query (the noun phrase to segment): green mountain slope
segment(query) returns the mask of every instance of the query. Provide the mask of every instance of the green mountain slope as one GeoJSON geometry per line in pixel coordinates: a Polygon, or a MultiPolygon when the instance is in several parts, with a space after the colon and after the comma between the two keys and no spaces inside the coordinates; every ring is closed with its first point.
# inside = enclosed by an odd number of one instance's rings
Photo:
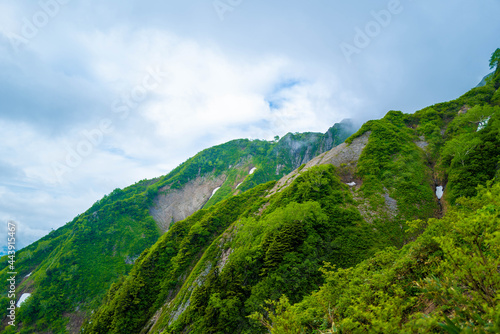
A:
{"type": "Polygon", "coordinates": [[[383,119],[368,122],[344,143],[314,158],[274,183],[269,183],[221,202],[176,224],[150,249],[144,252],[130,274],[109,290],[103,302],[84,325],[83,333],[319,333],[482,332],[497,332],[499,327],[498,308],[500,282],[499,263],[498,185],[492,185],[499,170],[500,146],[499,68],[485,86],[473,89],[456,100],[435,105],[412,114],[390,111],[383,119]],[[434,193],[444,186],[444,197],[440,199],[434,193]]]}
{"type": "Polygon", "coordinates": [[[431,219],[426,222],[420,220],[409,223],[410,231],[425,230],[421,236],[401,249],[388,248],[356,266],[345,269],[328,264],[323,270],[325,283],[321,288],[294,305],[285,295],[278,300],[268,302],[263,311],[254,313],[251,317],[270,332],[283,334],[292,333],[498,333],[500,329],[500,305],[499,301],[500,279],[500,241],[498,237],[500,233],[500,183],[480,189],[479,194],[472,198],[461,198],[458,206],[454,207],[441,219],[431,219]]]}
{"type": "MultiPolygon", "coordinates": [[[[237,140],[204,150],[164,176],[153,180],[144,180],[124,189],[117,189],[97,202],[88,210],[67,224],[17,253],[16,268],[18,272],[17,299],[24,293],[33,294],[17,312],[17,321],[21,332],[78,332],[83,320],[89,311],[97,308],[111,285],[132,269],[134,263],[145,249],[153,245],[172,224],[189,216],[203,207],[208,209],[223,200],[232,198],[235,194],[269,181],[277,179],[319,154],[341,143],[355,131],[349,120],[332,126],[325,134],[314,133],[288,134],[279,141],[237,140]]],[[[1,300],[3,325],[7,325],[5,317],[9,300],[5,285],[1,300]]],[[[7,257],[3,257],[0,261],[3,265],[0,277],[4,281],[8,278],[7,257]]]]}

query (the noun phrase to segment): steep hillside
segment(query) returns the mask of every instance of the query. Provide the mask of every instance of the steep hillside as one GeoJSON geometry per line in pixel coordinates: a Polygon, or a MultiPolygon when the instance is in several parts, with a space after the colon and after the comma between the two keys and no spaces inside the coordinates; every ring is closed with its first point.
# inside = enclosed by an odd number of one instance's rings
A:
{"type": "Polygon", "coordinates": [[[448,332],[452,333],[480,331],[497,332],[500,322],[498,305],[500,283],[499,262],[498,185],[491,186],[499,172],[500,146],[499,68],[485,86],[473,89],[456,100],[431,106],[410,115],[391,110],[383,119],[368,122],[343,144],[305,163],[276,182],[265,184],[215,205],[173,225],[152,248],[144,252],[130,274],[110,289],[102,304],[90,317],[84,326],[84,333],[319,333],[351,333],[448,332]]]}
{"type": "MultiPolygon", "coordinates": [[[[204,207],[208,209],[242,191],[248,190],[260,184],[279,178],[313,157],[341,143],[354,132],[351,122],[345,121],[330,128],[326,134],[313,133],[297,134],[288,134],[278,141],[237,140],[204,150],[181,165],[167,175],[153,180],[144,180],[124,189],[117,189],[97,202],[88,210],[67,224],[17,253],[16,268],[18,272],[17,299],[24,293],[33,294],[18,311],[17,320],[22,331],[28,333],[52,331],[77,333],[87,312],[98,307],[111,284],[130,271],[140,254],[155,243],[162,234],[174,223],[184,219],[204,207]]],[[[8,301],[5,285],[0,301],[2,318],[5,327],[8,301]]],[[[3,257],[0,261],[3,265],[0,277],[4,281],[8,278],[7,257],[3,257]]]]}
{"type": "Polygon", "coordinates": [[[442,219],[419,220],[408,223],[410,233],[423,232],[418,238],[401,249],[388,248],[356,266],[346,269],[328,263],[322,270],[325,280],[324,285],[297,304],[285,295],[267,302],[262,311],[253,313],[250,318],[259,323],[266,332],[274,334],[311,333],[500,333],[500,239],[500,184],[489,185],[480,189],[478,194],[471,198],[460,198],[458,206],[454,206],[442,219]]]}

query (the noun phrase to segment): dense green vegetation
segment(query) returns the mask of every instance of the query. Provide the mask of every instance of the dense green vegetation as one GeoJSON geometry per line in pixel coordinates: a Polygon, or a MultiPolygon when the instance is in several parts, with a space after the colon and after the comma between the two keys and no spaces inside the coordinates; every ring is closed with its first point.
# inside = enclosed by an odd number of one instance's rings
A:
{"type": "MultiPolygon", "coordinates": [[[[231,332],[260,332],[245,317],[260,308],[266,298],[278,298],[282,293],[294,301],[300,301],[304,295],[318,288],[323,280],[318,270],[324,261],[332,261],[343,267],[349,267],[373,254],[382,236],[375,234],[368,224],[364,223],[358,211],[344,206],[353,201],[346,186],[339,182],[333,171],[332,166],[321,166],[310,170],[294,182],[299,191],[290,192],[297,197],[279,196],[275,201],[261,216],[252,216],[237,222],[233,225],[234,236],[219,246],[231,252],[230,259],[221,271],[219,267],[212,267],[204,283],[196,287],[191,296],[191,306],[165,331],[169,333],[180,333],[187,327],[192,333],[231,332]]],[[[158,323],[157,329],[169,324],[158,323]]]]}
{"type": "MultiPolygon", "coordinates": [[[[156,224],[148,213],[148,201],[141,191],[147,187],[148,182],[141,182],[124,190],[117,189],[92,206],[86,213],[75,218],[72,222],[57,230],[19,252],[16,265],[19,270],[19,278],[34,272],[18,286],[18,291],[32,292],[33,296],[28,299],[17,314],[18,321],[24,323],[22,332],[29,333],[50,329],[63,332],[68,319],[63,317],[65,313],[76,308],[95,308],[101,302],[94,297],[104,294],[109,288],[110,284],[132,268],[133,259],[139,256],[142,251],[156,242],[159,234],[156,224]]],[[[0,278],[4,280],[9,276],[6,269],[0,273],[0,278]]],[[[5,256],[2,261],[7,268],[5,256]]],[[[5,314],[7,308],[3,308],[1,313],[5,314]]],[[[2,300],[8,300],[6,296],[2,300]]]]}
{"type": "Polygon", "coordinates": [[[328,150],[344,142],[354,131],[353,125],[348,120],[334,125],[325,134],[315,133],[289,133],[278,141],[269,142],[269,141],[241,139],[236,140],[204,150],[188,160],[159,181],[149,189],[149,197],[155,197],[160,189],[167,185],[173,189],[180,188],[188,182],[202,175],[218,176],[223,173],[227,176],[226,180],[219,190],[205,206],[207,208],[216,203],[233,195],[235,187],[240,183],[238,191],[245,191],[261,184],[278,179],[295,169],[315,156],[328,150]],[[252,167],[256,167],[256,172],[251,175],[247,174],[252,167]]]}
{"type": "Polygon", "coordinates": [[[386,193],[398,201],[398,217],[404,220],[412,218],[425,218],[431,216],[436,208],[433,191],[429,186],[432,182],[432,176],[430,168],[426,164],[426,158],[423,151],[416,146],[414,142],[418,140],[416,131],[406,125],[407,115],[397,111],[391,111],[382,119],[365,123],[358,133],[349,139],[349,143],[360,134],[371,131],[369,141],[359,160],[357,171],[357,175],[363,179],[363,184],[360,190],[369,201],[373,211],[380,211],[384,201],[382,194],[386,193]]]}
{"type": "Polygon", "coordinates": [[[500,155],[500,107],[484,106],[476,105],[465,114],[460,115],[453,120],[448,127],[447,134],[451,139],[447,141],[442,153],[442,165],[448,176],[449,187],[448,197],[453,203],[459,196],[474,196],[476,193],[475,187],[479,184],[483,184],[495,176],[500,155]]]}
{"type": "MultiPolygon", "coordinates": [[[[425,232],[414,241],[401,249],[389,248],[352,268],[345,269],[328,264],[322,269],[327,282],[318,290],[294,305],[286,295],[267,302],[266,312],[253,314],[251,318],[256,320],[273,333],[359,333],[363,332],[378,333],[498,333],[500,329],[500,274],[498,270],[500,263],[500,183],[486,188],[480,188],[478,196],[470,199],[463,198],[443,219],[432,219],[425,223],[425,232]]],[[[419,220],[408,224],[415,229],[422,228],[423,221],[419,220]]]]}

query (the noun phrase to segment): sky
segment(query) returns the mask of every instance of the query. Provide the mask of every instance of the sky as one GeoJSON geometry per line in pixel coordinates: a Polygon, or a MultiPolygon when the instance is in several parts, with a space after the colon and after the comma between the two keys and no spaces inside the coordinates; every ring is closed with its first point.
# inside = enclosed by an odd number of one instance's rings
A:
{"type": "Polygon", "coordinates": [[[68,0],[14,1],[0,0],[0,224],[5,227],[5,238],[0,237],[0,247],[6,244],[8,221],[17,223],[17,248],[22,248],[71,220],[113,189],[125,187],[140,180],[164,175],[200,150],[237,138],[268,139],[291,132],[325,131],[336,122],[349,117],[359,124],[382,117],[389,109],[410,113],[432,104],[456,98],[478,84],[488,72],[491,53],[500,45],[500,0],[467,1],[393,0],[326,1],[200,0],[183,1],[135,0],[82,1],[68,0]]]}

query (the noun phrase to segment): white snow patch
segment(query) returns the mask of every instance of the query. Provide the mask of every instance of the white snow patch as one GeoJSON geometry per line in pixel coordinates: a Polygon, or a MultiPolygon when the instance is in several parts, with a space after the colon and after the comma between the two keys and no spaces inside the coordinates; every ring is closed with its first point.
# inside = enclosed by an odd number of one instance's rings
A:
{"type": "Polygon", "coordinates": [[[20,307],[26,300],[27,299],[32,295],[29,293],[23,293],[15,306],[20,307]]]}
{"type": "Polygon", "coordinates": [[[213,197],[215,194],[220,188],[221,187],[218,187],[213,190],[212,194],[209,199],[213,197]]]}
{"type": "Polygon", "coordinates": [[[488,117],[487,119],[481,122],[480,121],[477,128],[477,132],[485,128],[489,122],[489,121],[491,117],[488,117]]]}
{"type": "Polygon", "coordinates": [[[346,183],[347,185],[351,187],[356,186],[356,183],[354,182],[350,182],[352,183],[346,183]]]}
{"type": "Polygon", "coordinates": [[[442,198],[443,194],[443,186],[437,186],[436,189],[436,195],[439,200],[442,198]]]}
{"type": "Polygon", "coordinates": [[[235,188],[236,189],[244,182],[240,182],[235,188]]]}
{"type": "Polygon", "coordinates": [[[25,276],[26,277],[30,277],[32,273],[31,271],[30,273],[25,276]]]}
{"type": "Polygon", "coordinates": [[[253,168],[249,171],[249,175],[253,174],[257,169],[255,166],[254,168],[253,168]]]}

